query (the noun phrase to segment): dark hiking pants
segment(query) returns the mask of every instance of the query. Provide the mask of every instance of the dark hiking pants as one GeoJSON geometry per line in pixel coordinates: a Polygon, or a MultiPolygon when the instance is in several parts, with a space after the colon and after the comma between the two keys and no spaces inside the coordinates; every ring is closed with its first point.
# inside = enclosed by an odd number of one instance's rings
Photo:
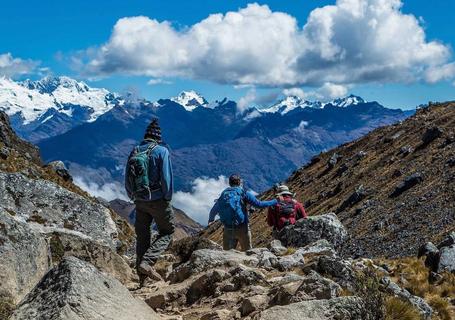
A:
{"type": "Polygon", "coordinates": [[[236,248],[239,242],[241,251],[246,251],[252,249],[251,238],[251,233],[250,228],[248,224],[244,224],[233,228],[224,227],[223,236],[223,250],[237,249],[236,248]]]}
{"type": "Polygon", "coordinates": [[[153,265],[159,257],[162,252],[166,250],[171,243],[175,227],[174,226],[174,213],[170,202],[160,199],[160,200],[144,202],[136,202],[136,213],[135,230],[137,238],[136,250],[137,258],[137,266],[143,262],[153,265]],[[151,244],[151,225],[154,220],[155,222],[159,233],[156,239],[151,244]]]}

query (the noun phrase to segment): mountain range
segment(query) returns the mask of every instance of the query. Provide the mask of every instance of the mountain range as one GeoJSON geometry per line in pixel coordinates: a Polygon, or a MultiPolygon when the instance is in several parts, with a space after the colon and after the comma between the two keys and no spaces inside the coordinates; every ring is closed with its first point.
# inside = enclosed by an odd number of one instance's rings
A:
{"type": "Polygon", "coordinates": [[[328,102],[308,101],[295,96],[288,96],[269,107],[260,109],[253,107],[241,112],[236,102],[226,99],[210,102],[194,91],[183,92],[176,97],[153,102],[127,95],[120,96],[103,89],[92,89],[85,84],[66,77],[48,78],[37,81],[16,82],[6,79],[0,80],[0,110],[4,110],[11,118],[13,126],[21,136],[38,144],[45,161],[64,160],[72,174],[99,184],[115,181],[122,182],[124,164],[131,149],[142,138],[145,127],[153,117],[159,117],[164,139],[170,146],[175,174],[175,186],[177,190],[190,190],[194,179],[201,177],[216,177],[236,172],[242,175],[250,188],[260,191],[285,178],[294,170],[318,153],[357,138],[378,127],[405,119],[410,113],[386,108],[376,102],[370,102],[353,95],[328,102]]]}

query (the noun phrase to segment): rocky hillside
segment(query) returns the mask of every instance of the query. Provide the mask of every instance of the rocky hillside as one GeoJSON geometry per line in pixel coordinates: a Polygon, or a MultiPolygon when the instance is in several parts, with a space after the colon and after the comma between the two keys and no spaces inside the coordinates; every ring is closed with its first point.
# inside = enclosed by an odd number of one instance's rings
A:
{"type": "MultiPolygon", "coordinates": [[[[273,241],[264,246],[243,253],[233,250],[224,252],[216,242],[198,236],[188,237],[174,242],[167,252],[160,257],[155,267],[164,280],[156,282],[147,281],[141,286],[134,270],[133,237],[130,227],[112,211],[107,204],[90,197],[71,183],[70,176],[58,165],[41,166],[37,151],[34,147],[18,139],[3,115],[0,127],[3,139],[0,143],[0,287],[0,319],[29,320],[67,320],[78,319],[147,320],[246,319],[250,320],[305,319],[334,320],[413,319],[451,319],[453,312],[451,297],[455,294],[455,279],[445,272],[455,270],[450,258],[455,250],[455,234],[450,235],[437,246],[430,244],[421,253],[427,256],[426,264],[431,265],[433,284],[428,284],[424,277],[419,277],[427,286],[427,292],[438,292],[439,296],[422,298],[410,283],[409,270],[405,269],[407,278],[401,275],[402,265],[387,261],[381,265],[367,259],[345,259],[339,253],[349,239],[349,233],[335,214],[318,215],[299,221],[296,226],[287,228],[281,237],[287,248],[278,241],[273,241]]],[[[418,260],[424,270],[423,260],[418,260]]]]}
{"type": "MultiPolygon", "coordinates": [[[[316,156],[306,165],[292,174],[286,182],[304,204],[310,215],[316,215],[328,212],[335,212],[349,231],[350,237],[343,251],[350,256],[384,257],[398,257],[415,255],[420,245],[428,241],[438,241],[449,232],[455,230],[455,103],[443,103],[420,109],[416,115],[402,122],[375,130],[362,138],[316,156]]],[[[252,229],[256,246],[268,243],[271,237],[270,228],[266,225],[264,212],[257,212],[252,219],[252,229]]],[[[210,232],[212,239],[219,240],[220,230],[210,232]]],[[[272,196],[272,191],[264,193],[265,198],[272,196]]]]}

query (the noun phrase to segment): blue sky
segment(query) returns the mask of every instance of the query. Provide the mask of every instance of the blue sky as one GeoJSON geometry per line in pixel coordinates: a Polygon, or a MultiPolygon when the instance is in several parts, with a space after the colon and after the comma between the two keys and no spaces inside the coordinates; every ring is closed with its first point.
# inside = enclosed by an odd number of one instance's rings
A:
{"type": "MultiPolygon", "coordinates": [[[[361,47],[362,33],[356,33],[356,24],[344,29],[346,14],[328,15],[334,22],[334,34],[344,41],[341,45],[355,60],[349,60],[340,53],[334,59],[343,67],[326,67],[328,50],[335,47],[314,47],[312,53],[300,53],[312,45],[308,39],[288,50],[273,38],[267,36],[275,32],[285,32],[292,19],[296,19],[298,32],[307,25],[310,12],[328,5],[334,5],[336,1],[303,0],[257,1],[261,5],[267,5],[267,10],[260,6],[251,8],[240,15],[251,17],[250,13],[271,15],[264,22],[264,34],[257,34],[262,51],[247,45],[239,51],[226,47],[226,56],[222,59],[225,43],[210,40],[207,53],[198,55],[201,44],[198,37],[187,35],[188,29],[215,13],[238,12],[252,1],[172,1],[116,1],[66,1],[3,1],[0,13],[0,54],[10,53],[11,57],[27,61],[40,62],[27,73],[10,75],[17,78],[29,77],[36,78],[44,73],[38,68],[48,68],[52,74],[72,76],[86,81],[93,86],[101,86],[117,92],[133,91],[152,100],[175,95],[182,90],[195,89],[211,100],[227,97],[238,100],[246,96],[252,97],[246,103],[267,103],[287,89],[293,89],[308,98],[328,98],[335,94],[354,93],[370,100],[376,100],[390,107],[410,108],[422,103],[455,99],[455,69],[451,64],[454,59],[452,51],[455,35],[451,14],[455,9],[455,1],[404,0],[402,7],[391,10],[389,15],[398,15],[398,26],[391,27],[392,37],[403,38],[399,41],[388,40],[373,52],[361,47]],[[175,41],[175,48],[160,49],[141,46],[137,57],[129,51],[125,41],[135,38],[130,25],[120,27],[125,38],[120,46],[109,42],[114,26],[120,18],[144,16],[150,19],[145,21],[129,20],[133,25],[143,23],[149,37],[169,43],[175,35],[184,36],[187,45],[175,41]],[[302,54],[299,64],[308,66],[296,68],[280,67],[270,71],[278,54],[287,59],[293,55],[293,50],[302,54]],[[395,62],[392,67],[387,65],[388,58],[381,59],[382,52],[386,56],[395,51],[403,57],[403,62],[395,62]],[[244,57],[261,62],[270,57],[270,68],[241,63],[244,57]],[[180,51],[190,51],[186,62],[174,63],[173,53],[180,51]],[[408,21],[409,14],[418,19],[418,26],[410,23],[401,34],[400,23],[408,21]],[[162,54],[164,66],[148,61],[147,57],[162,54]],[[425,38],[408,44],[407,40],[420,31],[424,32],[425,38]],[[169,37],[156,36],[166,31],[163,21],[169,21],[171,30],[169,37]],[[106,43],[110,54],[100,53],[99,48],[106,43]],[[155,18],[159,24],[155,29],[149,22],[155,18]],[[150,79],[165,83],[148,85],[150,79]],[[356,40],[349,37],[353,30],[357,35],[356,40]],[[86,67],[96,60],[96,67],[86,67]],[[287,16],[278,16],[276,12],[283,12],[287,16]],[[362,61],[363,65],[356,66],[357,61],[362,61]],[[356,74],[362,67],[365,72],[356,74]],[[316,59],[314,51],[321,54],[316,59]],[[207,63],[207,70],[200,70],[207,63]],[[82,62],[74,63],[79,57],[82,62]],[[400,41],[407,43],[400,47],[400,41]],[[229,75],[231,68],[236,71],[229,75]],[[242,70],[252,68],[247,73],[242,70]]],[[[206,25],[204,32],[213,32],[215,37],[224,37],[226,33],[215,34],[219,24],[224,31],[229,23],[224,21],[206,25]]],[[[323,21],[313,21],[314,34],[302,36],[308,38],[318,34],[325,28],[323,21]]],[[[255,34],[246,24],[232,31],[234,35],[255,34]]],[[[370,33],[365,29],[365,39],[383,39],[382,34],[370,33]]],[[[359,28],[365,19],[388,18],[387,14],[376,17],[371,13],[368,17],[358,19],[359,28]]],[[[352,0],[360,3],[373,4],[378,0],[352,0]]],[[[300,41],[300,34],[289,39],[290,47],[296,39],[300,41]]]]}

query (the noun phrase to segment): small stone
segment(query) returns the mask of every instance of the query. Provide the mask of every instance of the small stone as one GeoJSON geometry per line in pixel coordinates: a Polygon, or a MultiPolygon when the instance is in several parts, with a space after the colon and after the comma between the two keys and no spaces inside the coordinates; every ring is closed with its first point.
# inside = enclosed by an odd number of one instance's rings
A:
{"type": "Polygon", "coordinates": [[[244,298],[240,307],[240,311],[242,316],[246,316],[250,314],[255,311],[259,311],[260,310],[265,309],[268,303],[268,297],[265,295],[255,295],[255,296],[244,298]]]}
{"type": "Polygon", "coordinates": [[[270,251],[277,256],[279,256],[284,254],[287,252],[287,248],[283,246],[280,240],[272,240],[269,246],[270,251]]]}
{"type": "Polygon", "coordinates": [[[4,160],[5,160],[9,157],[10,153],[10,150],[8,148],[4,147],[0,148],[0,158],[4,160]]]}

